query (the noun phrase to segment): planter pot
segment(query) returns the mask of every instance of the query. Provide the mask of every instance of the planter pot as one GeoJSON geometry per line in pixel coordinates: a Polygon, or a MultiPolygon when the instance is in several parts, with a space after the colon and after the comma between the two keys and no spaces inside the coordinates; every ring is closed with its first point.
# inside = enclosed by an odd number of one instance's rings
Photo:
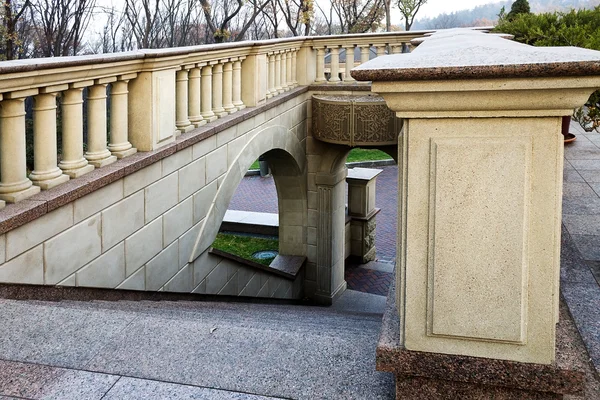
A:
{"type": "Polygon", "coordinates": [[[571,121],[571,116],[565,116],[563,117],[562,118],[562,132],[561,132],[564,138],[564,142],[565,144],[570,143],[576,140],[576,135],[572,133],[569,132],[570,125],[571,121]]]}

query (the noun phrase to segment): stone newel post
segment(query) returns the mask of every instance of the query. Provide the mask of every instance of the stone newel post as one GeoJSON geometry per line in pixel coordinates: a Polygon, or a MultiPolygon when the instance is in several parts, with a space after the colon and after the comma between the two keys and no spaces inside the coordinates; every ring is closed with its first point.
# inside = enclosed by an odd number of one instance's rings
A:
{"type": "Polygon", "coordinates": [[[561,131],[561,118],[583,103],[600,84],[600,52],[573,48],[537,48],[510,41],[501,37],[468,30],[452,30],[429,37],[412,53],[379,57],[354,69],[352,74],[356,80],[373,81],[372,91],[382,95],[390,109],[406,121],[399,142],[399,228],[397,270],[397,305],[400,318],[400,341],[407,351],[439,353],[551,365],[555,358],[555,325],[558,319],[563,150],[561,131]]]}
{"type": "Polygon", "coordinates": [[[351,255],[357,258],[361,263],[365,263],[374,260],[376,255],[375,240],[376,216],[381,209],[375,207],[376,185],[376,178],[383,171],[378,169],[360,168],[348,169],[348,174],[346,180],[348,184],[348,213],[351,218],[351,255]]]}

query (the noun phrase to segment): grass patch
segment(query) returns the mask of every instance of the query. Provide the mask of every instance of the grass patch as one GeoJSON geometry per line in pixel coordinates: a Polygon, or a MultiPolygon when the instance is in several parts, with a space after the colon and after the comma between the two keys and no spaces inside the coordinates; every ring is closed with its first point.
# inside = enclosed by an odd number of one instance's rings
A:
{"type": "MultiPolygon", "coordinates": [[[[377,160],[387,160],[392,158],[390,155],[380,150],[374,149],[370,149],[354,148],[349,152],[346,163],[347,162],[376,161],[377,160]]],[[[257,160],[248,168],[251,170],[256,170],[260,168],[258,160],[257,160]]]]}
{"type": "Polygon", "coordinates": [[[269,250],[278,251],[279,248],[277,239],[269,239],[257,237],[243,236],[229,234],[219,233],[213,243],[213,248],[229,253],[233,254],[239,257],[268,266],[274,258],[264,259],[260,260],[252,257],[253,254],[259,251],[269,250]]]}
{"type": "Polygon", "coordinates": [[[350,151],[347,158],[347,162],[373,161],[380,160],[384,160],[391,159],[390,155],[380,150],[374,149],[369,149],[355,148],[350,151]]]}

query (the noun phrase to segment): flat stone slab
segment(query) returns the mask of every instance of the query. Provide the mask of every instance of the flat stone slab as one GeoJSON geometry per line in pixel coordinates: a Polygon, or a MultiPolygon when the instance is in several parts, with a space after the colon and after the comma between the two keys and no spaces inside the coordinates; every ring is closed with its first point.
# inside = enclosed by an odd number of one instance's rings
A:
{"type": "Polygon", "coordinates": [[[244,264],[250,267],[258,269],[278,275],[291,280],[295,280],[306,260],[306,257],[302,256],[277,255],[272,262],[268,266],[254,261],[243,258],[238,256],[212,247],[208,252],[222,257],[233,260],[239,263],[244,264]]]}
{"type": "Polygon", "coordinates": [[[600,51],[589,50],[575,47],[535,47],[508,40],[497,35],[491,35],[468,29],[454,29],[437,33],[428,38],[411,53],[390,55],[379,57],[352,69],[351,76],[360,81],[443,80],[450,79],[515,78],[575,76],[591,76],[600,74],[600,51]]]}
{"type": "Polygon", "coordinates": [[[362,399],[394,399],[393,375],[375,370],[375,349],[384,303],[349,291],[350,296],[342,295],[334,307],[193,301],[116,301],[64,302],[0,300],[0,358],[87,371],[96,383],[108,375],[122,377],[105,398],[114,399],[121,398],[261,399],[261,397],[311,400],[362,399]],[[106,334],[106,321],[122,321],[117,332],[106,334]],[[62,329],[65,321],[69,321],[69,329],[62,329]],[[138,380],[153,380],[159,383],[142,382],[138,380]]]}
{"type": "Polygon", "coordinates": [[[348,170],[347,179],[362,181],[369,181],[378,176],[378,175],[384,171],[380,169],[368,168],[356,167],[348,170]]]}
{"type": "MultiPolygon", "coordinates": [[[[400,323],[395,303],[395,284],[390,289],[383,319],[381,332],[377,348],[377,370],[392,372],[403,378],[423,378],[434,381],[448,381],[480,386],[505,387],[511,390],[521,390],[582,395],[586,389],[586,369],[590,371],[590,366],[586,358],[586,353],[573,322],[564,304],[561,304],[561,319],[557,327],[557,357],[555,365],[530,364],[510,361],[435,353],[430,353],[406,350],[399,342],[400,323]]],[[[593,377],[593,373],[588,373],[588,380],[593,377]]]]}

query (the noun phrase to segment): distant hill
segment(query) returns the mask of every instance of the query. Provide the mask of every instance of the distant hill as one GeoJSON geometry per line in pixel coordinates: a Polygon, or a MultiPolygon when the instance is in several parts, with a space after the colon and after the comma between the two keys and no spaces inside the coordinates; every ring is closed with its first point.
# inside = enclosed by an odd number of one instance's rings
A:
{"type": "MultiPolygon", "coordinates": [[[[425,18],[417,20],[413,25],[412,30],[427,29],[442,29],[460,27],[485,26],[494,25],[498,19],[498,15],[503,5],[509,11],[513,0],[505,0],[480,6],[467,10],[462,10],[447,14],[445,13],[433,18],[425,18]]],[[[558,11],[564,11],[573,8],[579,9],[584,8],[591,9],[600,4],[600,0],[530,0],[531,11],[535,13],[558,11]]]]}

